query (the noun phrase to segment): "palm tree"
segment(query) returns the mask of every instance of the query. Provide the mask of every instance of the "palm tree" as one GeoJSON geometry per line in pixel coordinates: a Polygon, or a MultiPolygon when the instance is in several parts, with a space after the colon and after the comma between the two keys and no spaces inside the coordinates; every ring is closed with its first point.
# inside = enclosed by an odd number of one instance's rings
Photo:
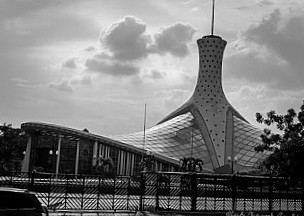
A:
{"type": "Polygon", "coordinates": [[[111,157],[108,157],[106,158],[102,156],[99,156],[97,160],[97,166],[96,164],[95,169],[96,173],[101,174],[108,174],[112,173],[112,170],[114,166],[114,163],[111,157]]]}
{"type": "Polygon", "coordinates": [[[181,164],[180,171],[185,172],[202,172],[203,168],[203,161],[200,159],[196,159],[192,157],[186,158],[188,157],[183,157],[185,158],[181,159],[181,164]]]}
{"type": "Polygon", "coordinates": [[[142,170],[147,171],[154,171],[154,168],[155,158],[152,152],[148,152],[147,154],[143,155],[142,161],[141,161],[140,165],[142,170]]]}

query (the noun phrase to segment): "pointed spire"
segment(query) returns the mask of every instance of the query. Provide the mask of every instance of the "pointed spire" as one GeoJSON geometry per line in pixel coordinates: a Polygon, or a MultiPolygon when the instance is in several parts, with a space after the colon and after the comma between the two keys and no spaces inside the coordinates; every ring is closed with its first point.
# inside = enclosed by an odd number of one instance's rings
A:
{"type": "Polygon", "coordinates": [[[215,4],[215,0],[212,0],[212,16],[211,31],[211,35],[214,35],[214,18],[215,4]]]}

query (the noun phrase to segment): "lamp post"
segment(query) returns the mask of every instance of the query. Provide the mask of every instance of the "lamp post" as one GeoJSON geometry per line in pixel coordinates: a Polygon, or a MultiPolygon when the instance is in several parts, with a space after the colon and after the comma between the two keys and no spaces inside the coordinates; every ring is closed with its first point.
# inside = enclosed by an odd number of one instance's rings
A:
{"type": "Polygon", "coordinates": [[[227,158],[228,163],[232,164],[231,165],[231,174],[234,174],[234,162],[235,164],[238,160],[237,156],[234,157],[232,161],[231,155],[230,157],[229,155],[227,158]]]}
{"type": "Polygon", "coordinates": [[[230,157],[229,155],[227,158],[228,163],[231,163],[231,172],[232,176],[231,180],[232,190],[232,211],[235,211],[236,207],[236,187],[235,176],[233,175],[234,173],[234,162],[235,164],[238,160],[237,156],[234,157],[232,161],[231,155],[230,157]]]}
{"type": "Polygon", "coordinates": [[[53,150],[49,150],[49,167],[51,173],[52,171],[53,157],[53,150]]]}

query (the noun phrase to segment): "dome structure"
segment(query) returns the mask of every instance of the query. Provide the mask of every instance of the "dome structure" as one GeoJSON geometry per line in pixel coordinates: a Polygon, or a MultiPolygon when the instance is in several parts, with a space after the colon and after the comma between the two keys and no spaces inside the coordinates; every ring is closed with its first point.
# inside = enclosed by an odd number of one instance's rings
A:
{"type": "Polygon", "coordinates": [[[257,153],[254,149],[257,145],[261,144],[261,137],[262,131],[249,123],[228,101],[224,93],[222,85],[222,69],[223,55],[227,42],[218,36],[212,35],[205,36],[197,40],[199,55],[199,68],[198,77],[195,89],[189,100],[162,120],[156,125],[146,130],[143,139],[143,132],[129,134],[111,137],[112,139],[165,156],[166,157],[176,159],[181,159],[185,157],[191,157],[203,160],[205,170],[212,172],[229,172],[234,164],[234,171],[240,171],[252,168],[260,159],[265,157],[267,153],[257,153]]]}

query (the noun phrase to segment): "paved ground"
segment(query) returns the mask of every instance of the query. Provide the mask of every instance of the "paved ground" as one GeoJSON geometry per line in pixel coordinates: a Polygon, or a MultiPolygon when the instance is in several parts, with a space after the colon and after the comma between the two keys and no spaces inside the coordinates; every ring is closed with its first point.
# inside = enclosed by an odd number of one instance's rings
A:
{"type": "Polygon", "coordinates": [[[70,211],[66,211],[54,212],[50,211],[50,216],[191,216],[205,216],[209,215],[216,216],[222,216],[226,214],[214,213],[187,213],[183,214],[175,213],[166,213],[150,212],[144,211],[146,212],[114,212],[116,213],[110,212],[88,212],[70,211]]]}
{"type": "Polygon", "coordinates": [[[70,211],[55,211],[57,212],[50,211],[49,214],[51,216],[133,216],[137,215],[136,212],[132,212],[128,213],[124,212],[119,213],[115,212],[116,213],[110,212],[90,212],[70,211]]]}
{"type": "MultiPolygon", "coordinates": [[[[226,215],[225,213],[213,212],[200,212],[194,213],[192,212],[180,214],[178,213],[169,213],[149,212],[147,211],[143,212],[119,212],[121,213],[115,212],[116,213],[110,212],[88,212],[66,211],[62,211],[60,212],[50,212],[50,216],[222,216],[226,215]]],[[[278,216],[276,215],[284,216],[285,214],[279,214],[267,214],[266,215],[262,214],[255,214],[253,215],[266,216],[278,216]]],[[[233,214],[239,216],[245,216],[250,215],[252,214],[246,214],[240,213],[242,214],[233,214]]],[[[296,214],[287,214],[288,215],[294,215],[296,216],[296,214]]]]}

